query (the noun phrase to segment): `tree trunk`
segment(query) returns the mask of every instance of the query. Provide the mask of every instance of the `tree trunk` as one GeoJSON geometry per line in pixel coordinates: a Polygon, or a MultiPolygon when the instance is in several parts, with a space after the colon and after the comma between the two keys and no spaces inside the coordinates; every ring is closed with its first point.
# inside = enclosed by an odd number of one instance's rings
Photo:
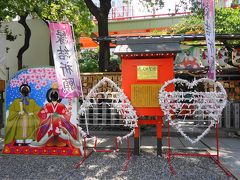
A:
{"type": "MultiPolygon", "coordinates": [[[[100,8],[96,6],[92,0],[84,0],[87,6],[91,13],[91,14],[95,16],[98,22],[98,29],[99,37],[105,37],[109,35],[108,28],[108,15],[111,8],[111,0],[99,0],[100,2],[100,8]]],[[[99,71],[102,72],[107,71],[109,62],[110,60],[110,46],[108,41],[100,41],[99,44],[99,71]]]]}
{"type": "Polygon", "coordinates": [[[17,22],[20,23],[24,28],[25,32],[24,45],[22,46],[18,52],[17,59],[18,57],[18,70],[22,69],[23,57],[24,52],[29,48],[30,39],[31,35],[31,31],[29,27],[26,22],[27,15],[22,15],[24,16],[20,16],[20,20],[17,22]]]}
{"type": "MultiPolygon", "coordinates": [[[[99,43],[99,71],[102,72],[107,71],[110,59],[110,46],[108,41],[102,41],[102,39],[99,43]]],[[[108,16],[104,17],[101,17],[98,21],[98,27],[99,37],[105,37],[109,35],[108,30],[108,16]]]]}

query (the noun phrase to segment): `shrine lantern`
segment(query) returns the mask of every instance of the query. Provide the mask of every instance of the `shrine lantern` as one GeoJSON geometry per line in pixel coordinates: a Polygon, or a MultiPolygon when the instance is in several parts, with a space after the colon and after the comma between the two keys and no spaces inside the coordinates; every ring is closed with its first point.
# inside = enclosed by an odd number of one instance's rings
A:
{"type": "Polygon", "coordinates": [[[142,125],[156,125],[157,147],[157,154],[160,155],[162,154],[162,137],[163,113],[160,107],[158,96],[159,91],[164,82],[174,78],[174,59],[177,53],[181,51],[179,43],[182,39],[181,38],[167,37],[169,38],[159,37],[128,37],[130,38],[121,39],[117,40],[117,46],[114,53],[120,56],[122,61],[122,88],[125,94],[127,95],[136,111],[139,118],[138,122],[138,126],[135,130],[134,139],[134,152],[137,156],[139,154],[140,146],[140,134],[139,127],[142,125]],[[156,117],[153,119],[146,119],[146,116],[152,117],[152,116],[156,117]]]}

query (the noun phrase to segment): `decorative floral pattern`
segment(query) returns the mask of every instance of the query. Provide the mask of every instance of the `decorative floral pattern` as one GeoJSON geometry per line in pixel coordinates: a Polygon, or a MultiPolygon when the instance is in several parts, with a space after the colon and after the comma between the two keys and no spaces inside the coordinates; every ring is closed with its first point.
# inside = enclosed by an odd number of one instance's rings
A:
{"type": "Polygon", "coordinates": [[[18,77],[10,80],[10,87],[14,88],[16,87],[20,87],[24,82],[29,83],[31,83],[35,85],[35,89],[40,91],[41,87],[45,87],[48,83],[46,82],[49,81],[55,82],[56,80],[56,76],[55,69],[53,68],[30,68],[26,71],[28,72],[27,74],[25,73],[19,74],[18,77]]]}

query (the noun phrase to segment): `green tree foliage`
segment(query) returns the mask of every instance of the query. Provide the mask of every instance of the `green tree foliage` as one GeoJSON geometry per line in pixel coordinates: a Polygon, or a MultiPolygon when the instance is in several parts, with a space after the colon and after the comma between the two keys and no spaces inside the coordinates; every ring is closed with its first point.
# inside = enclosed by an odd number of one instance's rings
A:
{"type": "Polygon", "coordinates": [[[80,61],[81,61],[80,64],[80,72],[98,72],[98,52],[93,50],[84,50],[81,54],[82,57],[80,61]]]}
{"type": "MultiPolygon", "coordinates": [[[[188,11],[195,12],[200,10],[201,8],[201,1],[197,0],[180,0],[176,2],[175,3],[175,12],[177,13],[179,10],[181,8],[186,11],[188,11]]],[[[155,13],[155,11],[159,10],[165,6],[165,2],[168,0],[139,0],[144,7],[148,9],[149,12],[155,13]]]]}
{"type": "MultiPolygon", "coordinates": [[[[240,15],[240,9],[224,8],[220,8],[215,10],[215,23],[216,33],[221,34],[230,34],[239,33],[240,31],[240,23],[239,19],[240,15]]],[[[181,22],[177,24],[169,30],[169,34],[204,34],[204,17],[203,10],[199,12],[191,15],[186,18],[181,22]]]]}
{"type": "Polygon", "coordinates": [[[9,0],[4,4],[0,4],[1,5],[0,9],[2,10],[1,15],[1,21],[9,21],[16,17],[18,15],[20,18],[18,22],[24,27],[25,33],[24,42],[23,46],[19,49],[17,57],[18,59],[18,70],[22,69],[22,62],[23,54],[29,47],[29,43],[31,35],[31,31],[26,22],[26,19],[30,12],[34,11],[34,5],[31,3],[36,3],[34,0],[34,2],[26,0],[18,1],[13,0],[9,0]]]}
{"type": "MultiPolygon", "coordinates": [[[[218,34],[239,34],[240,30],[240,23],[239,19],[240,15],[240,9],[226,8],[218,8],[216,9],[215,10],[215,33],[218,34]]],[[[191,15],[184,19],[179,23],[174,26],[170,29],[168,31],[155,33],[154,35],[157,35],[165,33],[166,34],[205,34],[204,27],[204,15],[203,10],[198,11],[198,12],[191,15]]],[[[232,49],[232,47],[238,45],[240,41],[232,40],[227,40],[223,39],[218,41],[222,43],[228,49],[229,55],[231,55],[232,49]]],[[[193,43],[197,44],[200,42],[198,41],[194,42],[190,42],[193,43]]]]}
{"type": "Polygon", "coordinates": [[[94,24],[92,20],[90,15],[91,15],[83,0],[51,0],[45,1],[47,0],[40,0],[42,1],[38,1],[38,6],[36,7],[34,12],[42,19],[44,20],[55,21],[67,21],[73,23],[75,32],[75,36],[78,37],[82,34],[90,35],[94,26],[94,24]]]}
{"type": "Polygon", "coordinates": [[[68,21],[73,23],[76,30],[77,35],[83,34],[90,34],[94,25],[92,19],[91,21],[90,13],[83,0],[9,0],[5,1],[0,1],[0,17],[1,17],[0,21],[10,21],[17,16],[31,15],[34,17],[40,18],[44,20],[55,21],[68,21]]]}
{"type": "Polygon", "coordinates": [[[217,9],[216,12],[216,33],[222,34],[227,33],[239,33],[240,31],[240,19],[239,21],[240,13],[240,9],[224,8],[220,9],[217,9]]]}
{"type": "Polygon", "coordinates": [[[150,12],[155,13],[155,11],[156,11],[162,8],[163,6],[164,8],[164,0],[139,0],[142,5],[150,12]]]}
{"type": "MultiPolygon", "coordinates": [[[[99,37],[104,37],[109,36],[108,25],[108,17],[111,7],[111,0],[100,0],[98,1],[99,7],[96,5],[96,1],[92,0],[84,0],[93,17],[94,15],[98,22],[98,33],[99,37]]],[[[107,67],[110,65],[112,66],[110,60],[110,50],[109,41],[103,40],[102,39],[99,43],[99,71],[108,71],[112,68],[107,67]]],[[[143,5],[145,5],[146,8],[151,9],[157,10],[163,7],[164,3],[163,4],[163,0],[140,0],[143,5]]],[[[126,0],[123,2],[132,1],[130,0],[126,0]]]]}
{"type": "MultiPolygon", "coordinates": [[[[81,73],[88,72],[98,72],[99,66],[98,62],[99,56],[99,49],[95,50],[85,50],[81,52],[81,59],[79,60],[80,66],[80,71],[81,73]]],[[[121,61],[119,57],[114,55],[111,55],[109,64],[108,69],[109,72],[119,72],[121,71],[120,68],[121,61]]]]}
{"type": "Polygon", "coordinates": [[[9,0],[0,3],[0,13],[1,21],[7,21],[11,20],[17,16],[21,17],[20,18],[19,23],[22,24],[25,30],[25,34],[24,45],[20,49],[17,56],[18,58],[18,69],[22,69],[22,58],[23,54],[29,47],[29,43],[31,35],[31,31],[26,22],[27,16],[31,15],[31,16],[40,18],[44,20],[55,21],[67,21],[73,23],[74,28],[76,37],[78,40],[79,35],[84,33],[85,34],[90,34],[93,27],[93,23],[90,18],[90,14],[83,1],[84,0],[9,0]]]}
{"type": "MultiPolygon", "coordinates": [[[[89,10],[93,16],[97,19],[98,23],[98,33],[99,37],[104,37],[109,36],[108,23],[108,18],[109,12],[111,8],[111,0],[99,0],[99,7],[97,6],[93,0],[84,0],[89,10]]],[[[107,71],[110,59],[110,48],[109,41],[103,40],[102,39],[99,43],[99,63],[98,61],[99,67],[99,71],[102,72],[107,71]]]]}

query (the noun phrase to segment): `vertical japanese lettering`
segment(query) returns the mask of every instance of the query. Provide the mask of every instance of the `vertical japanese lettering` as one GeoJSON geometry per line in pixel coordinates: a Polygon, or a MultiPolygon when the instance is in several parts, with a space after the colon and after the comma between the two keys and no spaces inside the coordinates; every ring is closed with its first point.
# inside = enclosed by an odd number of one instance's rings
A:
{"type": "Polygon", "coordinates": [[[59,90],[59,93],[61,97],[69,97],[67,98],[77,97],[81,96],[82,88],[81,90],[80,74],[79,69],[76,58],[75,53],[74,43],[72,37],[72,29],[70,24],[64,23],[65,24],[57,23],[51,23],[50,22],[49,27],[51,31],[51,38],[54,57],[55,67],[59,90]]]}
{"type": "Polygon", "coordinates": [[[216,56],[215,37],[215,11],[214,0],[204,0],[204,6],[205,24],[204,22],[205,27],[206,43],[207,43],[208,59],[209,67],[208,76],[209,78],[215,80],[216,78],[216,56]]]}

